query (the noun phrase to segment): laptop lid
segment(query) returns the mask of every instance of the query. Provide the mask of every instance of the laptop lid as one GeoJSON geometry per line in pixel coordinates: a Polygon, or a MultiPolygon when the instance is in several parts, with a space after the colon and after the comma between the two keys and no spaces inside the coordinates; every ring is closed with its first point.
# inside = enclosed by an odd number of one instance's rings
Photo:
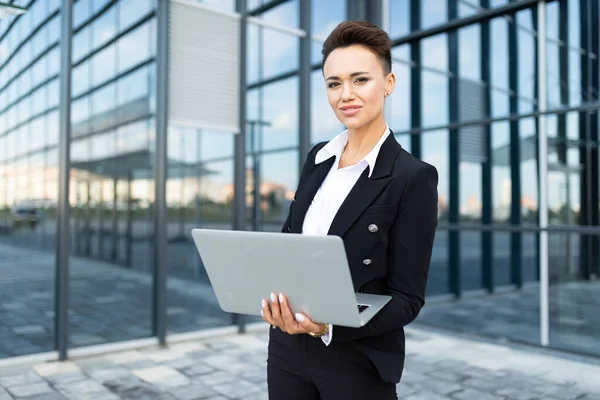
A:
{"type": "Polygon", "coordinates": [[[342,239],[336,236],[316,236],[286,233],[259,232],[201,229],[193,229],[192,236],[204,265],[221,308],[227,312],[260,316],[262,298],[268,299],[271,292],[280,292],[286,295],[293,312],[302,312],[309,316],[313,321],[344,326],[358,327],[362,325],[356,305],[357,301],[342,239]]]}

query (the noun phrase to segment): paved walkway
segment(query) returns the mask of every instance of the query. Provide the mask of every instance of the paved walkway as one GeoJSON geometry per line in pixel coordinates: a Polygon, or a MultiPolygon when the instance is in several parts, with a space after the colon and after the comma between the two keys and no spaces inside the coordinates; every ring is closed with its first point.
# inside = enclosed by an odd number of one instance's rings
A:
{"type": "MultiPolygon", "coordinates": [[[[267,337],[266,331],[262,326],[259,332],[172,344],[166,349],[146,348],[77,359],[63,363],[53,362],[21,367],[0,369],[0,400],[15,399],[56,400],[74,399],[79,400],[146,399],[177,400],[193,400],[197,399],[218,400],[237,399],[254,400],[267,399],[265,366],[267,337]]],[[[436,400],[440,399],[491,400],[509,399],[522,400],[552,400],[563,399],[600,400],[600,361],[596,364],[556,357],[538,350],[512,348],[460,338],[412,327],[407,330],[408,355],[403,381],[398,386],[399,398],[404,400],[436,400]]]]}

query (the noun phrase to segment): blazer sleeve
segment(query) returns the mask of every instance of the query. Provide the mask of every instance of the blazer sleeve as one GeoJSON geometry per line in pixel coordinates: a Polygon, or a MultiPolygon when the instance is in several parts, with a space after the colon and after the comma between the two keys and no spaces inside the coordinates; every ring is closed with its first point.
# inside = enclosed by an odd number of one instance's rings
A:
{"type": "Polygon", "coordinates": [[[438,194],[437,190],[438,178],[437,170],[433,166],[426,164],[426,166],[415,171],[406,186],[399,209],[389,233],[387,290],[392,298],[380,312],[362,328],[355,328],[336,326],[332,339],[333,343],[366,337],[401,328],[412,322],[418,315],[425,302],[425,293],[438,215],[438,194]]]}

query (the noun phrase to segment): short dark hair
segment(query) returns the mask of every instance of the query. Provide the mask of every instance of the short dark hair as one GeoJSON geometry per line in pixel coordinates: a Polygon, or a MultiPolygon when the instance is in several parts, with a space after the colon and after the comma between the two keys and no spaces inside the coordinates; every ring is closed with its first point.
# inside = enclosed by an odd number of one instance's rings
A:
{"type": "Polygon", "coordinates": [[[382,64],[385,74],[391,73],[392,64],[391,53],[391,40],[386,32],[374,24],[366,21],[346,21],[341,23],[333,30],[325,41],[322,48],[323,66],[326,60],[332,51],[338,48],[348,47],[354,45],[362,45],[373,51],[382,64]]]}

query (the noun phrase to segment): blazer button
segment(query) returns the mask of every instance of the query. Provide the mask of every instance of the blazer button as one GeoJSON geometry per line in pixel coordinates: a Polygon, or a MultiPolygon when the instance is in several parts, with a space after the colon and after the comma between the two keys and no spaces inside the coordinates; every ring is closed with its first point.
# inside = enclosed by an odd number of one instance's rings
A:
{"type": "Polygon", "coordinates": [[[363,262],[364,265],[370,265],[372,261],[373,260],[368,259],[364,259],[363,262]]]}
{"type": "Polygon", "coordinates": [[[378,232],[378,226],[375,224],[371,224],[368,226],[368,230],[372,233],[374,233],[378,232]]]}

